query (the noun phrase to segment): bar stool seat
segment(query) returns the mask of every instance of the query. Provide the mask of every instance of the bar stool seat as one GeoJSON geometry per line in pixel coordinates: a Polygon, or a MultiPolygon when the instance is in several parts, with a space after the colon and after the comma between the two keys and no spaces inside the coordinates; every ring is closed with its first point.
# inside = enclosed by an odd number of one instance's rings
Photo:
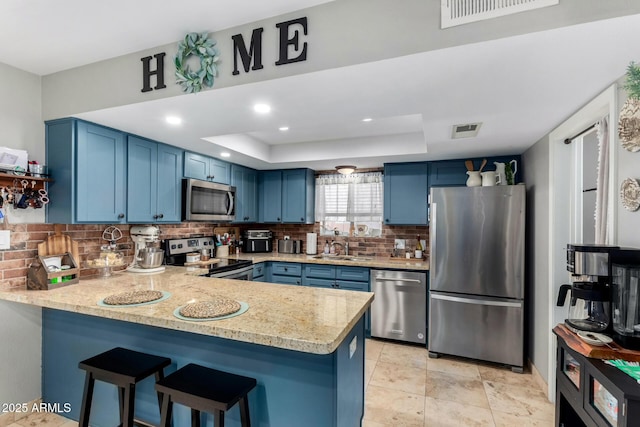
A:
{"type": "Polygon", "coordinates": [[[242,427],[250,427],[249,409],[247,395],[258,384],[255,379],[225,372],[193,364],[189,364],[160,380],[156,384],[156,390],[162,394],[161,427],[170,427],[173,403],[178,403],[191,408],[191,420],[192,427],[200,427],[200,411],[212,413],[215,420],[213,424],[217,427],[224,427],[224,413],[237,403],[239,404],[242,427]]]}
{"type": "MultiPolygon", "coordinates": [[[[79,427],[88,427],[90,415],[95,379],[118,386],[119,396],[120,425],[124,427],[133,427],[134,419],[135,384],[150,376],[155,375],[156,382],[164,378],[163,369],[171,364],[171,359],[118,347],[80,362],[78,367],[86,371],[84,390],[79,423],[79,427]]],[[[159,405],[161,404],[160,395],[158,394],[159,405]]]]}

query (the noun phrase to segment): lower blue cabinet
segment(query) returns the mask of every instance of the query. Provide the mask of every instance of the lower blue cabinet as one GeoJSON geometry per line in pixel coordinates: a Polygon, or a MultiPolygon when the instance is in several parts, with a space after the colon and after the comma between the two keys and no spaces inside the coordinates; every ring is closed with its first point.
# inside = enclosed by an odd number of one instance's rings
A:
{"type": "Polygon", "coordinates": [[[278,262],[270,262],[268,268],[268,274],[267,281],[271,283],[301,285],[302,281],[301,277],[302,273],[302,267],[300,263],[278,262]]]}
{"type": "Polygon", "coordinates": [[[266,267],[266,263],[259,263],[253,265],[253,276],[252,280],[255,281],[261,282],[265,282],[266,267]]]}

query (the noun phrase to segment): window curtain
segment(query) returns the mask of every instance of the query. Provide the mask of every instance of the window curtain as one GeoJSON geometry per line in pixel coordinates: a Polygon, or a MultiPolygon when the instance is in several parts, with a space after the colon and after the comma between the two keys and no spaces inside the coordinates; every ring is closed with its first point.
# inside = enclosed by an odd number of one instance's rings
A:
{"type": "Polygon", "coordinates": [[[609,118],[606,116],[596,123],[596,127],[598,142],[598,163],[597,186],[597,193],[595,217],[595,244],[607,244],[607,231],[609,195],[609,118]]]}
{"type": "Polygon", "coordinates": [[[381,172],[372,172],[370,173],[355,173],[348,175],[337,174],[321,175],[316,178],[316,217],[321,220],[328,218],[335,220],[355,222],[382,222],[383,210],[383,176],[381,172]]]}

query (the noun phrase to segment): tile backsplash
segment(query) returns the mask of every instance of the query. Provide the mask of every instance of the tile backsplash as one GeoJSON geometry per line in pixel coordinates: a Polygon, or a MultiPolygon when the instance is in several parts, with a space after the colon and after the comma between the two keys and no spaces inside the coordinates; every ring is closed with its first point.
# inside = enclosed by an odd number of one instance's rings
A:
{"type": "MultiPolygon", "coordinates": [[[[11,247],[7,250],[0,250],[0,289],[17,288],[26,288],[26,278],[29,267],[37,256],[37,245],[54,233],[54,224],[10,224],[6,226],[11,232],[11,247]]],[[[420,235],[421,239],[428,241],[428,226],[383,226],[382,237],[349,237],[350,254],[364,256],[391,256],[395,239],[405,239],[407,250],[414,250],[416,243],[416,236],[420,235]]],[[[63,225],[62,234],[67,234],[78,243],[81,267],[88,256],[99,251],[101,246],[107,243],[102,237],[102,233],[108,225],[97,224],[93,225],[63,225]]],[[[267,229],[273,232],[274,242],[287,236],[293,239],[303,240],[303,252],[306,252],[306,234],[313,232],[320,234],[320,223],[310,225],[286,224],[255,224],[238,226],[241,231],[252,229],[267,229]]],[[[159,225],[161,232],[161,238],[176,238],[212,234],[214,229],[218,224],[192,222],[172,225],[159,225]]],[[[123,237],[118,243],[128,262],[132,261],[134,245],[130,238],[129,231],[131,225],[115,225],[122,231],[123,237]]],[[[333,239],[342,243],[347,238],[340,236],[318,236],[318,253],[322,252],[325,241],[333,239]]],[[[81,276],[91,276],[98,272],[94,269],[81,269],[81,276]]],[[[275,252],[278,244],[274,244],[275,252]]]]}

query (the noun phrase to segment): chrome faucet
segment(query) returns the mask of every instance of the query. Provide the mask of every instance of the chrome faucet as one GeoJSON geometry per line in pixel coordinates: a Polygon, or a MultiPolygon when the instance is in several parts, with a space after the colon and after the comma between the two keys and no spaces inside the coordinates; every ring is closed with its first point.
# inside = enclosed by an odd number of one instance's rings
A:
{"type": "Polygon", "coordinates": [[[345,243],[335,242],[335,241],[331,243],[332,246],[336,246],[337,245],[343,248],[344,250],[344,255],[349,255],[349,245],[348,241],[345,241],[345,243]]]}

